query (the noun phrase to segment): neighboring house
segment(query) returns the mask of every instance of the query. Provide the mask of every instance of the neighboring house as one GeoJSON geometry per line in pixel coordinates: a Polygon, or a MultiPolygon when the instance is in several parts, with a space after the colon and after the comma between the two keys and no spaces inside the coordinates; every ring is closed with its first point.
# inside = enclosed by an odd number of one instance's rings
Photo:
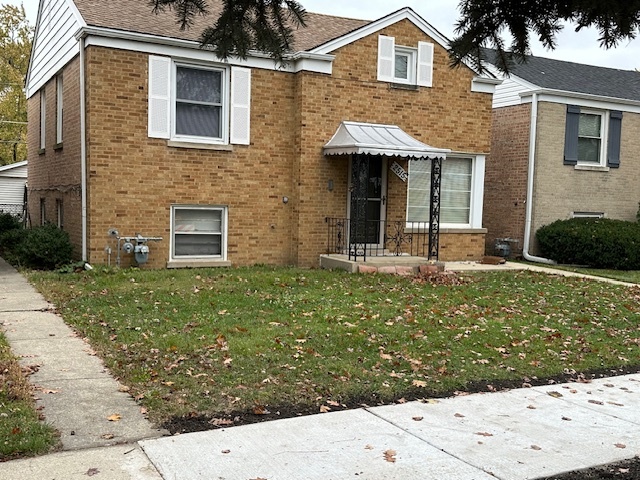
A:
{"type": "Polygon", "coordinates": [[[24,210],[25,196],[25,187],[27,180],[28,169],[27,165],[27,161],[23,161],[3,166],[0,166],[0,212],[10,213],[16,215],[22,215],[24,210]]]}
{"type": "Polygon", "coordinates": [[[524,252],[525,258],[538,255],[534,233],[541,227],[556,220],[577,217],[603,217],[635,221],[640,199],[640,73],[573,63],[530,56],[525,63],[513,65],[511,75],[496,88],[493,102],[492,157],[486,168],[484,216],[484,226],[488,229],[487,251],[492,253],[497,239],[514,239],[518,242],[510,242],[516,253],[524,252]]]}
{"type": "Polygon", "coordinates": [[[147,0],[41,0],[26,90],[29,104],[30,216],[48,218],[60,208],[78,256],[92,263],[107,263],[106,247],[116,245],[108,233],[116,228],[121,236],[145,235],[164,239],[150,245],[149,264],[154,267],[263,264],[318,265],[319,255],[334,247],[337,240],[330,238],[331,218],[346,218],[356,210],[380,226],[367,230],[365,242],[388,249],[389,225],[398,220],[404,236],[429,222],[431,196],[440,208],[439,257],[444,260],[479,259],[485,251],[482,206],[485,159],[489,152],[492,92],[499,80],[481,76],[466,66],[450,70],[445,38],[408,7],[371,22],[308,13],[307,27],[295,33],[295,51],[284,66],[260,53],[222,63],[196,40],[220,10],[219,2],[209,2],[211,17],[197,17],[191,29],[181,31],[172,12],[153,16],[147,0]],[[436,173],[440,195],[430,194],[431,162],[436,173]]]}

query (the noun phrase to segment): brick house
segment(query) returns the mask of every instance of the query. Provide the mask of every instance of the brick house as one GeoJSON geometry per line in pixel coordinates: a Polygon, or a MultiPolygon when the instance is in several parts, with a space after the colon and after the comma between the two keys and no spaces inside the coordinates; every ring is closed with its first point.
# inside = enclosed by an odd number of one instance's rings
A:
{"type": "MultiPolygon", "coordinates": [[[[295,51],[284,66],[257,52],[245,60],[220,61],[196,42],[199,34],[212,18],[197,18],[192,28],[181,32],[172,13],[152,15],[146,0],[41,0],[26,90],[29,109],[29,208],[32,220],[61,209],[78,257],[97,264],[107,263],[106,247],[115,247],[111,233],[163,237],[161,242],[149,244],[148,264],[152,267],[238,265],[260,263],[314,266],[330,244],[328,218],[348,218],[351,209],[361,209],[353,191],[363,193],[366,214],[380,225],[365,241],[386,248],[385,222],[399,221],[408,232],[415,222],[429,223],[431,164],[442,167],[440,189],[439,253],[441,259],[477,259],[483,255],[485,232],[482,223],[484,168],[490,145],[491,97],[498,79],[480,76],[468,67],[449,69],[445,38],[408,7],[371,22],[308,13],[307,27],[296,32],[295,51]]],[[[210,16],[220,11],[218,3],[211,1],[210,16]]],[[[125,265],[133,257],[123,254],[125,265]]]]}
{"type": "Polygon", "coordinates": [[[577,217],[604,217],[632,221],[636,220],[640,196],[640,73],[586,65],[531,56],[526,63],[513,65],[511,75],[497,86],[493,101],[492,140],[492,162],[487,164],[485,182],[484,225],[487,229],[487,252],[493,252],[497,239],[509,238],[515,254],[523,253],[524,258],[539,260],[534,233],[541,227],[556,220],[577,217]]]}

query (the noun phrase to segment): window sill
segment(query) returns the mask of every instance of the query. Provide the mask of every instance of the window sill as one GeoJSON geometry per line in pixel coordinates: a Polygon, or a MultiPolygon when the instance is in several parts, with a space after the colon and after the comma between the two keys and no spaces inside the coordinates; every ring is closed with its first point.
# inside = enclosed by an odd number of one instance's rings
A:
{"type": "Polygon", "coordinates": [[[574,166],[575,171],[576,170],[589,171],[593,171],[608,172],[610,169],[610,167],[599,165],[590,165],[578,164],[574,166]]]}
{"type": "Polygon", "coordinates": [[[406,83],[390,83],[389,86],[390,89],[396,89],[403,90],[416,91],[420,90],[417,84],[406,83]]]}
{"type": "Polygon", "coordinates": [[[63,143],[62,142],[55,144],[53,148],[55,150],[53,151],[62,150],[63,148],[63,143]]]}
{"type": "Polygon", "coordinates": [[[183,141],[167,140],[167,147],[177,148],[198,149],[212,150],[221,151],[226,151],[233,152],[233,146],[226,144],[213,144],[209,143],[187,142],[183,141]]]}
{"type": "MultiPolygon", "coordinates": [[[[462,226],[460,227],[440,227],[439,232],[441,234],[486,234],[488,230],[485,228],[473,228],[466,226],[462,226]]],[[[425,227],[417,228],[405,228],[404,233],[428,233],[429,229],[429,225],[425,223],[425,227]]]]}
{"type": "Polygon", "coordinates": [[[171,260],[167,262],[167,268],[171,269],[176,268],[190,268],[213,267],[230,267],[232,266],[231,262],[224,260],[191,259],[186,260],[171,260]]]}
{"type": "Polygon", "coordinates": [[[40,155],[44,155],[46,153],[46,149],[45,148],[41,148],[38,150],[38,154],[40,155]]]}

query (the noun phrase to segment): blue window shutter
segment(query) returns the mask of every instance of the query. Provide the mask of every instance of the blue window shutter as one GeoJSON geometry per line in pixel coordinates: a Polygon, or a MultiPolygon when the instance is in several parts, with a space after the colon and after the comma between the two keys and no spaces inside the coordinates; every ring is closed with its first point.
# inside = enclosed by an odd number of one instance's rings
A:
{"type": "Polygon", "coordinates": [[[622,111],[611,111],[610,114],[607,154],[607,165],[612,168],[618,168],[620,165],[620,151],[621,133],[622,111]]]}
{"type": "Polygon", "coordinates": [[[580,112],[580,107],[573,105],[567,105],[565,137],[564,160],[564,165],[576,165],[578,158],[578,132],[580,112]]]}

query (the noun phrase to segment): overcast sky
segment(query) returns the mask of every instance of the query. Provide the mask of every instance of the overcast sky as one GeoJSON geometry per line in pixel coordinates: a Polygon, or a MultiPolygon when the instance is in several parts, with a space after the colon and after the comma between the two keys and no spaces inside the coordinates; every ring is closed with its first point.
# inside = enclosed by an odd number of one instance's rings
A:
{"type": "MultiPolygon", "coordinates": [[[[458,18],[457,0],[298,0],[306,9],[313,12],[371,20],[377,19],[405,6],[411,7],[429,23],[448,38],[452,38],[455,23],[458,18]]],[[[548,51],[538,44],[533,44],[533,54],[538,56],[621,69],[640,69],[640,39],[624,43],[614,50],[606,50],[599,48],[596,31],[586,31],[577,33],[569,26],[558,37],[558,48],[554,51],[548,51]]],[[[35,24],[37,13],[38,0],[0,0],[2,4],[24,5],[30,23],[35,24]]]]}

